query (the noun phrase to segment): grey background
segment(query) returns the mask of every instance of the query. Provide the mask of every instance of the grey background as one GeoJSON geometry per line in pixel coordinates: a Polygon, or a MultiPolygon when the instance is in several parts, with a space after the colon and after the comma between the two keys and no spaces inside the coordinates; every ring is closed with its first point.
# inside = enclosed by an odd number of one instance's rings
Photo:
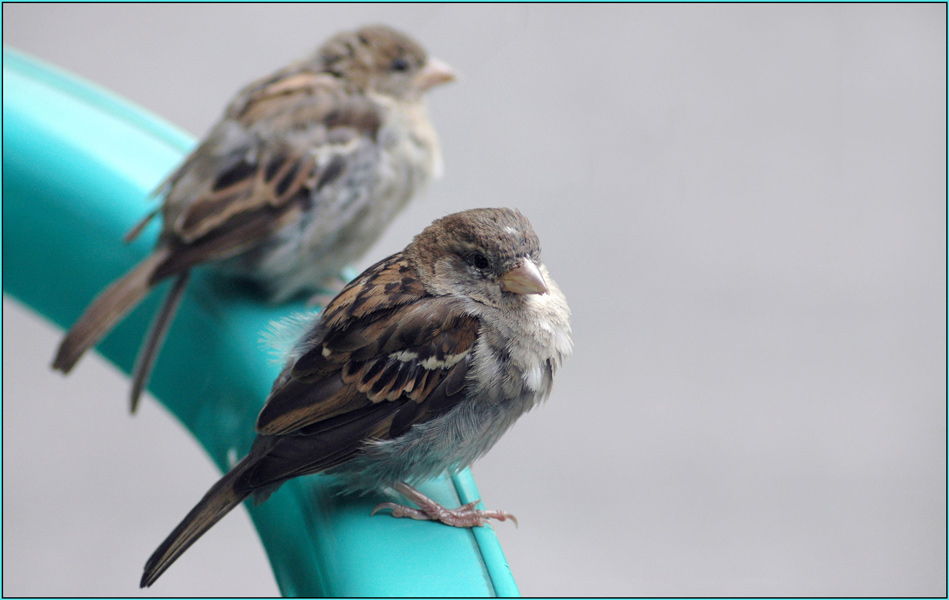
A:
{"type": "MultiPolygon", "coordinates": [[[[380,21],[404,29],[463,74],[461,81],[436,91],[429,102],[444,145],[446,175],[396,222],[359,268],[398,249],[435,217],[475,206],[513,205],[530,217],[544,245],[545,262],[571,301],[576,348],[546,405],[526,417],[474,469],[485,503],[517,514],[521,527],[496,526],[522,594],[531,595],[946,595],[946,6],[942,5],[61,5],[3,5],[3,42],[50,60],[129,98],[197,135],[204,133],[239,86],[309,51],[337,30],[380,21]]],[[[236,511],[204,538],[148,593],[136,587],[144,559],[218,476],[203,453],[151,399],[135,419],[126,417],[126,381],[98,358],[87,358],[68,379],[47,370],[59,333],[4,297],[3,368],[3,591],[5,595],[267,595],[277,590],[245,511],[236,511]]]]}

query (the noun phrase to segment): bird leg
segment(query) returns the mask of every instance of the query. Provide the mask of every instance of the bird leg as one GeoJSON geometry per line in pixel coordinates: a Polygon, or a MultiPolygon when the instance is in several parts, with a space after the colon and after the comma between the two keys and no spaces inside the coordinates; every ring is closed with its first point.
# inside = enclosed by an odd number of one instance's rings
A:
{"type": "Polygon", "coordinates": [[[512,520],[517,526],[517,519],[509,513],[497,510],[482,510],[474,508],[481,500],[476,500],[455,509],[448,509],[407,484],[402,482],[391,485],[395,490],[417,505],[418,509],[391,502],[381,503],[372,510],[371,516],[384,509],[391,509],[391,515],[396,518],[406,517],[418,520],[426,520],[437,521],[450,526],[466,528],[482,526],[490,519],[495,519],[499,521],[512,520]]]}

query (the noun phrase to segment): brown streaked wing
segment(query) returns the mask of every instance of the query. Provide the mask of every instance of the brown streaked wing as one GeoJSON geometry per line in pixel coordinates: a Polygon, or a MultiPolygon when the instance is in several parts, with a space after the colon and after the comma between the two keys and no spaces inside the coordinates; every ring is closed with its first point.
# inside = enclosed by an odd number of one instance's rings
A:
{"type": "Polygon", "coordinates": [[[270,208],[236,216],[229,222],[227,227],[217,228],[192,244],[188,244],[175,239],[169,240],[170,256],[154,273],[151,279],[154,283],[166,277],[179,273],[206,262],[228,258],[252,247],[260,240],[270,235],[296,218],[301,208],[299,204],[292,204],[275,209],[270,208]]]}
{"type": "Polygon", "coordinates": [[[345,327],[328,329],[315,347],[300,357],[291,369],[287,381],[273,390],[257,420],[257,432],[263,434],[286,434],[373,405],[386,405],[407,399],[420,404],[461,364],[467,369],[465,358],[473,349],[479,329],[479,321],[461,312],[459,301],[449,298],[426,297],[408,306],[397,307],[347,322],[345,327]]]}
{"type": "Polygon", "coordinates": [[[229,227],[233,219],[268,207],[278,208],[296,200],[308,201],[314,191],[343,175],[351,155],[359,149],[361,138],[367,142],[374,137],[381,122],[378,108],[366,98],[347,94],[330,75],[289,69],[256,88],[249,86],[250,101],[234,100],[227,116],[248,132],[246,149],[203,143],[172,177],[170,185],[186,180],[188,172],[213,172],[215,161],[226,161],[230,165],[197,190],[197,194],[166,228],[166,234],[191,244],[222,227],[229,227]],[[234,162],[235,152],[244,157],[234,162]]]}
{"type": "Polygon", "coordinates": [[[292,434],[276,436],[265,441],[270,445],[257,464],[245,477],[244,483],[252,488],[259,488],[297,476],[323,471],[344,462],[357,452],[365,440],[375,437],[377,432],[386,430],[394,415],[407,400],[400,402],[366,406],[306,427],[292,434]]]}
{"type": "Polygon", "coordinates": [[[416,277],[415,271],[401,252],[386,258],[371,266],[342,290],[324,310],[322,322],[328,329],[347,329],[352,321],[399,306],[411,303],[426,295],[424,287],[416,277]]]}
{"type": "Polygon", "coordinates": [[[372,404],[365,395],[358,393],[353,386],[345,385],[338,373],[334,373],[314,382],[305,382],[291,378],[272,394],[258,416],[256,427],[257,433],[265,435],[285,434],[296,431],[313,424],[326,421],[345,414],[357,411],[372,404]]]}
{"type": "Polygon", "coordinates": [[[309,198],[310,191],[318,186],[320,174],[315,158],[308,152],[300,153],[288,148],[278,148],[263,152],[260,159],[253,163],[243,160],[217,176],[210,187],[190,204],[173,225],[175,235],[186,243],[192,243],[222,227],[229,227],[232,220],[240,216],[268,209],[279,208],[296,199],[302,202],[309,198]]]}
{"type": "Polygon", "coordinates": [[[314,423],[288,435],[275,436],[267,439],[270,446],[246,479],[246,484],[254,488],[265,487],[297,476],[320,472],[341,464],[358,453],[366,441],[382,441],[395,438],[406,432],[415,424],[421,423],[457,405],[465,396],[461,393],[470,363],[470,355],[454,365],[422,403],[416,403],[405,397],[389,402],[365,405],[346,413],[314,423]]]}

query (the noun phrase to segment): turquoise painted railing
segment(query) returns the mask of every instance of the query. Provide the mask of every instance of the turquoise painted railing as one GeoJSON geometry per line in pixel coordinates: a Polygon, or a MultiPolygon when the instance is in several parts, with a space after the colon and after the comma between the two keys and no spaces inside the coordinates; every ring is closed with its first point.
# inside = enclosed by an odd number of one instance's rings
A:
{"type": "MultiPolygon", "coordinates": [[[[148,211],[147,195],[195,143],[192,138],[145,111],[90,84],[11,49],[3,49],[3,290],[60,326],[69,327],[97,292],[143,257],[153,245],[159,229],[154,223],[133,243],[125,246],[121,237],[148,211]]],[[[279,588],[285,596],[515,596],[519,593],[491,527],[463,530],[432,523],[368,516],[380,497],[340,498],[331,493],[327,477],[313,476],[292,480],[263,505],[248,508],[268,554],[279,588]]],[[[253,423],[278,369],[258,341],[269,322],[303,306],[272,307],[200,271],[194,277],[156,365],[149,388],[196,437],[222,471],[246,452],[253,438],[253,423]]],[[[162,287],[127,318],[96,349],[127,374],[131,370],[137,348],[160,299],[162,287]]],[[[456,477],[429,482],[421,490],[447,505],[459,505],[479,497],[469,470],[456,477]]],[[[116,410],[126,410],[126,398],[116,397],[116,410]]]]}

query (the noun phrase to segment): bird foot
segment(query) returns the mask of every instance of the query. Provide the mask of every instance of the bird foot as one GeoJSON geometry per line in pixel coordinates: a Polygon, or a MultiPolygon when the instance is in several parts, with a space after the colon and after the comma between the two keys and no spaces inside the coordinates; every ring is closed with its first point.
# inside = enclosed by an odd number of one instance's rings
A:
{"type": "Polygon", "coordinates": [[[512,514],[498,510],[482,510],[474,508],[481,500],[474,501],[455,509],[448,509],[407,484],[400,483],[393,486],[398,492],[420,507],[414,508],[391,502],[382,503],[375,507],[370,516],[374,515],[381,510],[390,509],[392,517],[437,521],[449,526],[467,528],[482,526],[491,519],[501,521],[512,520],[517,527],[517,520],[512,514]]]}

